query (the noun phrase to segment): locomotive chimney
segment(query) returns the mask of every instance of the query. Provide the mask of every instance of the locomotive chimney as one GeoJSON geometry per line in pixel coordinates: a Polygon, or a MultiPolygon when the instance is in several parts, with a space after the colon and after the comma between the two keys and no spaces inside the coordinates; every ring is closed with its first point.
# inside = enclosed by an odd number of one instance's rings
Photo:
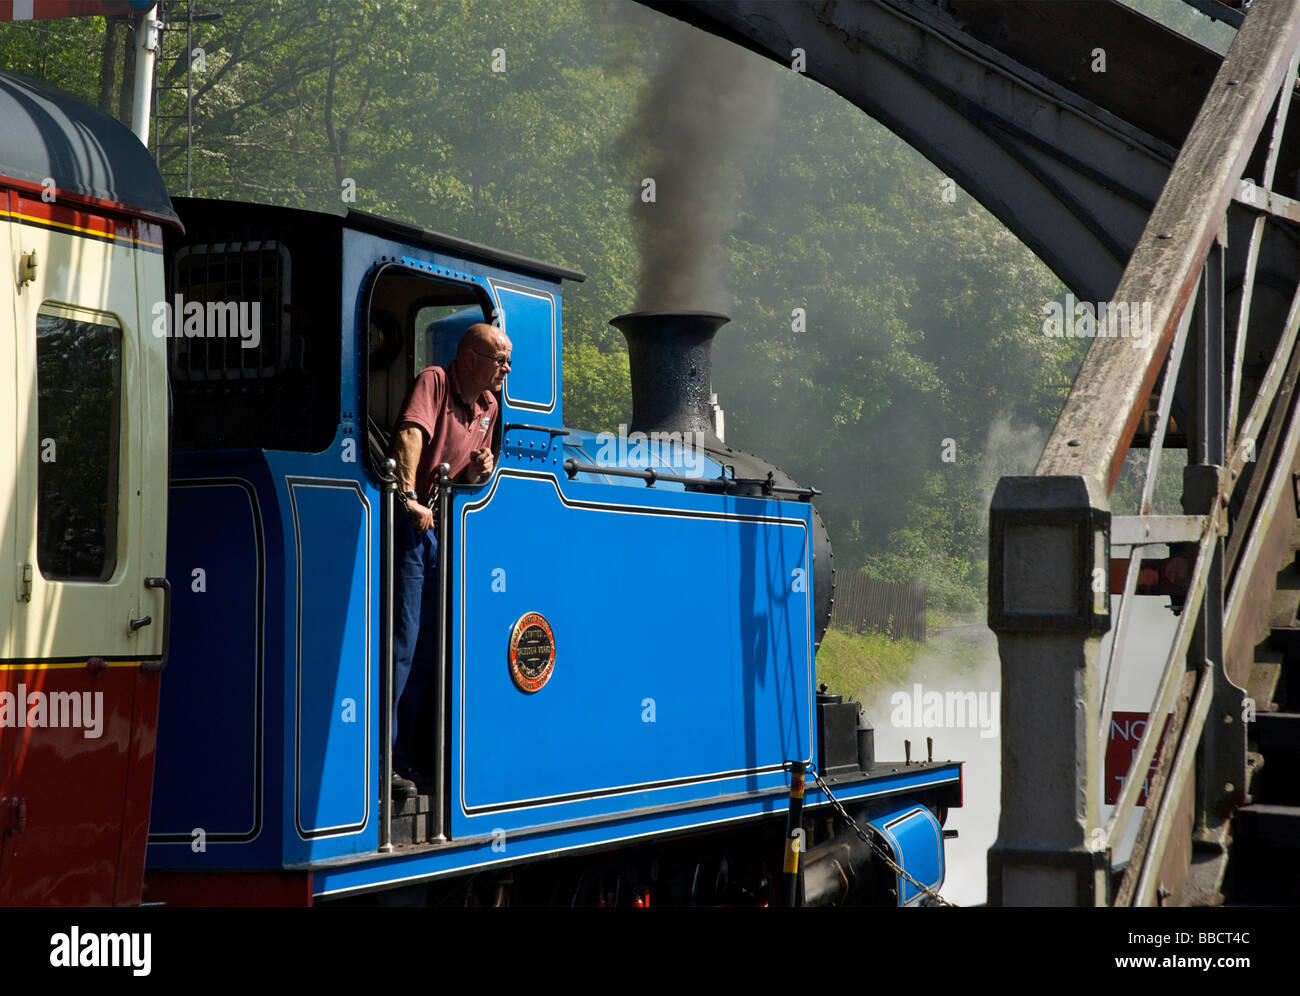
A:
{"type": "Polygon", "coordinates": [[[621,331],[628,341],[633,410],[630,432],[694,432],[716,441],[713,413],[715,405],[711,390],[711,342],[720,327],[730,321],[728,316],[710,312],[678,312],[653,311],[626,314],[611,319],[610,324],[621,331]]]}

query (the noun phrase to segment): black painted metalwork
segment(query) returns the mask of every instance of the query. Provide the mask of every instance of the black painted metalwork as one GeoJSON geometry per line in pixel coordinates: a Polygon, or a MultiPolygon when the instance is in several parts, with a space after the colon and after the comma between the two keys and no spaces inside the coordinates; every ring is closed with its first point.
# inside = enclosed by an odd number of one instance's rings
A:
{"type": "Polygon", "coordinates": [[[657,312],[626,313],[609,321],[626,337],[628,343],[633,411],[630,429],[634,432],[690,432],[715,441],[711,403],[711,343],[716,332],[730,320],[728,316],[709,312],[657,312]]]}

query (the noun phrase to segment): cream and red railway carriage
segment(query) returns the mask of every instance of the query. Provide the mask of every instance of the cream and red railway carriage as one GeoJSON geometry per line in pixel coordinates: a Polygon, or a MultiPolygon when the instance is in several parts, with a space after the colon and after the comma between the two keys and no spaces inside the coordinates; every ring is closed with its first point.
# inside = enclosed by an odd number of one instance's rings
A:
{"type": "Polygon", "coordinates": [[[152,157],[129,130],[109,116],[39,81],[0,72],[0,256],[6,263],[0,286],[0,710],[0,904],[135,903],[140,902],[155,752],[160,671],[165,651],[169,595],[164,576],[168,473],[166,341],[153,333],[152,304],[163,300],[162,228],[179,224],[152,157]]]}

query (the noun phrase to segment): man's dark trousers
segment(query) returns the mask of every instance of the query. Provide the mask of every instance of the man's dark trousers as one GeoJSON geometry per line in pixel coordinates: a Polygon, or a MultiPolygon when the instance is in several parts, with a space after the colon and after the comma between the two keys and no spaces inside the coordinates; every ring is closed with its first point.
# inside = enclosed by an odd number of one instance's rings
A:
{"type": "Polygon", "coordinates": [[[438,541],[433,530],[418,532],[403,515],[395,527],[394,652],[394,769],[401,774],[411,771],[414,751],[416,719],[424,693],[434,683],[437,646],[438,602],[438,541]]]}

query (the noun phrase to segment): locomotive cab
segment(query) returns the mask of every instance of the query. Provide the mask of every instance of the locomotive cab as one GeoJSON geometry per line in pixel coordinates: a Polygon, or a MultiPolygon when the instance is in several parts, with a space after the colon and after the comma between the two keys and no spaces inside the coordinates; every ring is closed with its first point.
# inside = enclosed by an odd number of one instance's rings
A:
{"type": "Polygon", "coordinates": [[[343,218],[262,206],[180,199],[187,232],[167,241],[167,299],[183,321],[167,352],[175,407],[168,575],[176,579],[177,668],[164,686],[162,743],[151,832],[154,895],[166,895],[189,864],[277,866],[378,849],[384,591],[388,561],[383,464],[401,405],[417,372],[450,359],[468,325],[493,318],[515,337],[521,372],[502,393],[502,411],[559,427],[559,280],[583,275],[355,211],[343,218]],[[219,329],[208,318],[224,312],[229,320],[219,329]]]}

